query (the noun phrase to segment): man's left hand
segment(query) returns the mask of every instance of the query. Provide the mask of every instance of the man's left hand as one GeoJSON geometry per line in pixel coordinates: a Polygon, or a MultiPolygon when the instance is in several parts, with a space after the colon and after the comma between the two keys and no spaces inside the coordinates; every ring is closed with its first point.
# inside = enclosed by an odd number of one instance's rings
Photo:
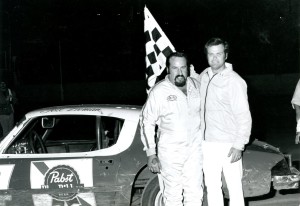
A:
{"type": "Polygon", "coordinates": [[[229,158],[231,155],[232,159],[231,157],[231,163],[233,163],[239,160],[240,158],[241,160],[242,154],[242,150],[237,149],[233,147],[232,147],[229,152],[228,155],[229,158]]]}

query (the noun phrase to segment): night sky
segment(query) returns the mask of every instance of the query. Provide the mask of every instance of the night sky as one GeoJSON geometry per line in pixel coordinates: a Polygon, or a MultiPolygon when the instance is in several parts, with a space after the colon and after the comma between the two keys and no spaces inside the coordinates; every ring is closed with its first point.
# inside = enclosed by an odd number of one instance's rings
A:
{"type": "Polygon", "coordinates": [[[90,82],[126,80],[144,80],[145,58],[145,50],[143,24],[143,11],[145,4],[178,51],[184,51],[189,54],[192,63],[196,66],[196,70],[200,72],[207,66],[202,47],[209,38],[218,36],[227,39],[231,45],[231,51],[228,61],[234,64],[235,70],[242,75],[247,75],[294,73],[299,72],[299,5],[298,0],[158,0],[145,1],[136,0],[3,0],[1,7],[1,44],[1,68],[13,70],[19,84],[30,84],[59,83],[62,77],[64,82],[90,82]]]}
{"type": "MultiPolygon", "coordinates": [[[[230,43],[231,49],[228,60],[236,71],[246,80],[248,87],[248,95],[253,123],[251,138],[264,140],[289,152],[294,149],[295,113],[290,103],[294,89],[299,77],[300,64],[300,0],[143,0],[0,0],[0,54],[0,78],[8,80],[10,86],[16,91],[19,101],[15,108],[17,120],[25,113],[31,110],[47,106],[70,104],[98,103],[143,105],[147,97],[145,79],[145,57],[144,16],[143,12],[145,4],[177,50],[187,52],[198,73],[208,66],[203,51],[204,44],[212,37],[222,37],[230,43]]],[[[293,151],[299,151],[298,147],[293,151]]]]}

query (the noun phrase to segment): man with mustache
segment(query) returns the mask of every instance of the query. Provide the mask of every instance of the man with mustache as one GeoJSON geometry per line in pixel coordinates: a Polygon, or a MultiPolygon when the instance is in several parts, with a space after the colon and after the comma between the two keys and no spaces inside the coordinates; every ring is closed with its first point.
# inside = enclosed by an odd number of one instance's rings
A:
{"type": "Polygon", "coordinates": [[[164,188],[161,189],[165,206],[197,206],[202,205],[203,188],[202,159],[201,144],[202,140],[200,128],[200,86],[196,79],[189,77],[189,66],[187,56],[183,53],[175,52],[168,57],[166,62],[168,74],[165,79],[156,84],[151,90],[144,106],[140,117],[141,137],[148,159],[148,167],[151,172],[159,174],[163,184],[164,188]],[[158,140],[156,148],[155,135],[157,136],[158,140]],[[158,128],[157,134],[155,134],[155,130],[156,124],[158,128]]]}

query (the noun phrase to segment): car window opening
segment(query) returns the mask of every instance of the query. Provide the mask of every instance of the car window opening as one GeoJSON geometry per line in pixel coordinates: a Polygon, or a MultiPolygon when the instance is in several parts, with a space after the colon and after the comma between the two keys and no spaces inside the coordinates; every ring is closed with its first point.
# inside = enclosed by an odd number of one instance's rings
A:
{"type": "Polygon", "coordinates": [[[40,117],[31,120],[25,128],[12,143],[5,152],[8,154],[19,154],[42,153],[67,153],[86,152],[108,148],[116,144],[123,126],[124,120],[119,118],[104,116],[78,115],[59,115],[48,118],[40,117]]]}

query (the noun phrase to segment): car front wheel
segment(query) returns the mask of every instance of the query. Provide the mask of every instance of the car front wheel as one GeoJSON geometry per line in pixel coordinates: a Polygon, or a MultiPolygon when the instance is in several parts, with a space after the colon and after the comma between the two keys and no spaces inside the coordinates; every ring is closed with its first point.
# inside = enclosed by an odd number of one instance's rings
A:
{"type": "MultiPolygon", "coordinates": [[[[143,191],[142,197],[141,200],[141,205],[144,206],[164,206],[163,201],[163,197],[159,187],[158,177],[157,176],[151,180],[150,181],[146,186],[143,191]]],[[[202,206],[207,206],[208,204],[207,202],[206,189],[204,189],[203,200],[202,206]]]]}
{"type": "Polygon", "coordinates": [[[161,206],[165,205],[163,203],[162,193],[160,191],[158,179],[157,175],[156,177],[151,180],[150,181],[146,186],[143,191],[142,197],[141,200],[141,205],[144,206],[161,206]]]}

